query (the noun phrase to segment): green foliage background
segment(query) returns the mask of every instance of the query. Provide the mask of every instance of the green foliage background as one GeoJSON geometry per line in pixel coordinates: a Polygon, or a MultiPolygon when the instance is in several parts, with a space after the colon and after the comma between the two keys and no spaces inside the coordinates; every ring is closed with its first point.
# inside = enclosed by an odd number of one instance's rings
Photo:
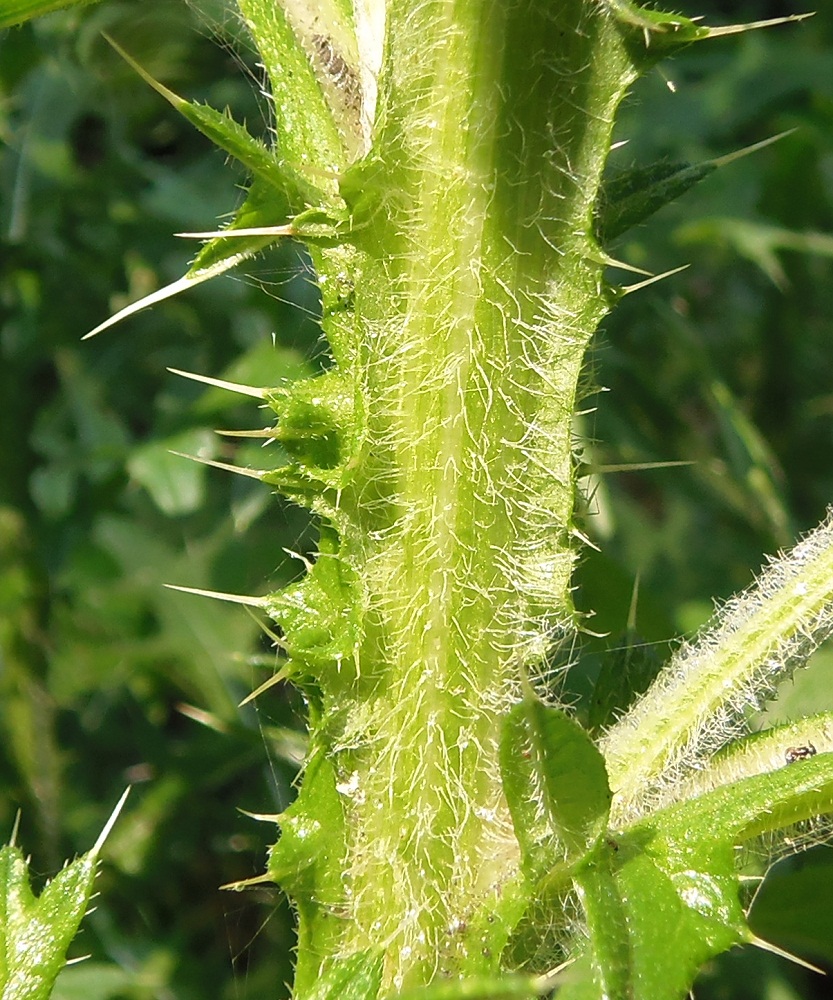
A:
{"type": "MultiPolygon", "coordinates": [[[[235,811],[278,812],[288,804],[301,747],[303,707],[288,689],[275,686],[253,706],[235,707],[275,666],[270,641],[244,612],[162,589],[166,581],[249,594],[275,588],[303,569],[296,555],[315,550],[315,533],[303,514],[255,484],[168,455],[173,450],[256,465],[256,448],[215,437],[211,428],[258,426],[257,410],[166,374],[168,366],[259,384],[312,371],[328,363],[314,321],[317,301],[305,263],[286,247],[239,274],[202,286],[86,344],[78,338],[118,306],[180,276],[193,249],[170,233],[210,227],[236,204],[233,169],[102,42],[105,29],[169,88],[268,127],[268,105],[245,41],[219,1],[192,10],[175,0],[115,0],[49,18],[0,35],[0,572],[0,828],[8,831],[22,809],[20,840],[45,878],[68,856],[89,848],[125,784],[137,785],[107,849],[98,905],[75,947],[93,957],[59,979],[58,997],[276,997],[290,976],[291,916],[275,892],[220,893],[218,885],[261,873],[273,829],[235,811]]],[[[636,627],[644,642],[662,644],[697,627],[718,599],[746,584],[764,556],[819,520],[833,494],[833,11],[826,5],[802,25],[715,42],[667,65],[677,93],[657,71],[642,82],[621,116],[616,166],[656,159],[702,161],[796,128],[775,146],[724,169],[624,241],[617,256],[654,272],[690,262],[685,273],[622,301],[591,355],[585,414],[576,424],[588,473],[585,530],[601,551],[588,550],[576,581],[588,628],[609,638],[582,637],[572,683],[581,713],[599,649],[622,640],[635,578],[640,576],[636,627]],[[598,473],[607,466],[670,461],[694,463],[669,469],[598,473]]],[[[833,855],[825,846],[778,869],[761,894],[753,925],[759,934],[822,964],[833,965],[833,855]]],[[[774,998],[823,996],[819,982],[771,958],[743,952],[705,969],[697,996],[774,998]]],[[[823,650],[780,700],[777,713],[833,708],[833,652],[823,650]]],[[[701,2],[684,7],[716,24],[799,12],[797,2],[701,2]]]]}

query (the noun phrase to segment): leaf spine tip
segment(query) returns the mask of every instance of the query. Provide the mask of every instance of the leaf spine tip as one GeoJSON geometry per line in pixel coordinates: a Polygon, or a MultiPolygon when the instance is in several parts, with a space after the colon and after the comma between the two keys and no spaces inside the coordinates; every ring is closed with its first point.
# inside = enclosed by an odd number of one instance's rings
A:
{"type": "Polygon", "coordinates": [[[646,471],[676,467],[690,466],[698,464],[696,460],[669,460],[667,461],[646,462],[592,465],[585,465],[581,467],[579,474],[581,478],[592,475],[639,471],[646,471]]]}
{"type": "Polygon", "coordinates": [[[215,434],[229,437],[244,438],[249,438],[275,440],[275,428],[263,428],[261,429],[242,430],[220,429],[213,430],[215,434]]]}
{"type": "Polygon", "coordinates": [[[703,37],[709,38],[741,33],[752,30],[771,27],[788,23],[801,21],[814,16],[814,11],[799,14],[732,25],[704,28],[707,33],[703,37]]]}
{"type": "Polygon", "coordinates": [[[179,238],[194,239],[214,239],[232,237],[284,236],[289,237],[296,235],[299,231],[291,224],[279,225],[281,226],[265,227],[231,228],[201,232],[178,232],[173,235],[179,238]]]}
{"type": "Polygon", "coordinates": [[[127,786],[122,794],[90,852],[90,856],[94,858],[98,855],[105,841],[112,829],[122,809],[131,790],[131,786],[127,786]]]}
{"type": "Polygon", "coordinates": [[[785,959],[801,967],[823,976],[826,976],[826,972],[822,969],[799,957],[783,949],[752,934],[751,933],[746,942],[764,951],[768,952],[785,959]]]}
{"type": "Polygon", "coordinates": [[[247,595],[241,595],[170,584],[164,584],[166,588],[182,592],[210,598],[222,601],[255,607],[263,609],[267,607],[265,599],[247,595]]]}
{"type": "Polygon", "coordinates": [[[198,723],[223,734],[227,734],[229,730],[227,725],[214,714],[198,708],[187,703],[179,703],[176,707],[177,711],[184,716],[198,723]]]}
{"type": "Polygon", "coordinates": [[[117,53],[147,84],[178,110],[188,103],[185,100],[155,79],[106,32],[102,32],[103,37],[117,53]]]}
{"type": "Polygon", "coordinates": [[[242,708],[254,700],[267,690],[276,684],[288,678],[290,675],[288,668],[282,668],[248,695],[238,704],[238,708],[242,708]]]}
{"type": "Polygon", "coordinates": [[[796,132],[798,128],[792,128],[781,132],[762,140],[720,157],[717,157],[708,162],[715,167],[723,167],[741,158],[756,152],[767,147],[796,132]]]}
{"type": "MultiPolygon", "coordinates": [[[[66,967],[78,964],[87,960],[93,956],[89,952],[88,954],[69,959],[67,959],[65,963],[66,967]]],[[[88,910],[86,914],[88,916],[95,911],[96,907],[91,910],[88,910]]]]}
{"type": "Polygon", "coordinates": [[[273,879],[267,874],[248,879],[230,883],[223,884],[219,888],[223,890],[236,891],[240,891],[258,885],[266,883],[272,883],[273,879]]]}
{"type": "Polygon", "coordinates": [[[242,815],[260,822],[278,823],[284,814],[269,814],[255,813],[238,807],[237,810],[242,815]]]}
{"type": "Polygon", "coordinates": [[[174,450],[169,450],[169,453],[204,465],[262,481],[264,477],[267,473],[265,471],[240,467],[232,464],[209,459],[203,458],[174,450]]]}
{"type": "Polygon", "coordinates": [[[185,378],[230,391],[262,400],[266,399],[266,391],[261,388],[211,377],[174,368],[168,366],[167,371],[185,378]]]}
{"type": "Polygon", "coordinates": [[[217,273],[222,273],[222,269],[208,269],[192,276],[186,275],[151,293],[129,304],[111,316],[81,338],[82,341],[90,339],[111,326],[132,315],[175,295],[189,287],[211,278],[217,273]]]}
{"type": "Polygon", "coordinates": [[[634,273],[652,277],[651,272],[625,262],[619,260],[603,252],[599,257],[599,261],[607,266],[628,271],[634,273]]]}
{"type": "Polygon", "coordinates": [[[626,286],[620,289],[620,294],[624,296],[640,290],[648,286],[684,271],[691,265],[686,264],[653,276],[643,281],[626,286]]]}

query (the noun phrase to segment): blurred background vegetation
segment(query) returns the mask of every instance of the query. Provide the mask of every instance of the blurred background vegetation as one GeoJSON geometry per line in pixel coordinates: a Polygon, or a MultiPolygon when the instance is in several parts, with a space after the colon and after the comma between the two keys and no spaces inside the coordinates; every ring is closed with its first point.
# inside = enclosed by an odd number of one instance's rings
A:
{"type": "MultiPolygon", "coordinates": [[[[122,62],[100,37],[106,30],[171,90],[220,108],[227,106],[254,131],[268,130],[269,113],[254,55],[222,0],[109,0],[0,34],[0,763],[0,829],[9,831],[21,809],[19,838],[41,880],[55,873],[65,858],[90,847],[125,784],[135,788],[107,848],[97,909],[86,921],[75,951],[92,957],[61,975],[58,998],[279,998],[291,974],[292,917],[276,890],[229,893],[218,886],[261,874],[274,828],[239,812],[276,813],[288,804],[303,745],[303,704],[279,685],[242,710],[236,705],[276,667],[270,639],[244,610],[163,589],[167,582],[241,593],[263,593],[298,575],[316,537],[305,515],[254,482],[171,456],[171,450],[258,466],[258,446],[233,444],[212,429],[260,426],[256,405],[169,375],[168,366],[261,385],[310,373],[326,364],[308,266],[290,246],[274,251],[236,275],[200,287],[82,345],[79,337],[120,306],[182,275],[193,249],[171,233],[211,227],[238,203],[240,176],[122,62]]],[[[594,634],[582,639],[572,697],[585,696],[602,650],[621,641],[637,576],[636,632],[658,651],[705,620],[714,604],[749,582],[765,556],[822,519],[833,491],[833,9],[828,3],[801,24],[714,42],[685,53],[641,82],[621,115],[613,169],[662,158],[700,162],[793,129],[777,144],[719,171],[615,247],[618,258],[656,273],[687,263],[688,271],[624,299],[596,341],[577,435],[586,471],[583,526],[600,551],[588,551],[578,573],[578,601],[594,634]],[[656,470],[603,471],[621,465],[677,461],[692,464],[656,470]]],[[[833,851],[821,847],[775,869],[756,902],[754,925],[759,935],[833,968],[833,851]]],[[[824,980],[747,948],[709,966],[697,987],[697,997],[780,1000],[831,995],[824,980]]],[[[833,707],[833,653],[823,649],[763,719],[833,707]]],[[[687,0],[683,12],[722,24],[804,12],[798,1],[687,0]]]]}

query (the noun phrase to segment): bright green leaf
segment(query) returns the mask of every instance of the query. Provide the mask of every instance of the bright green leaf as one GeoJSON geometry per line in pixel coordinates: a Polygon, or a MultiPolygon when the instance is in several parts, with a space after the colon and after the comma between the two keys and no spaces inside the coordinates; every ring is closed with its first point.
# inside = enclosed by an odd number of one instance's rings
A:
{"type": "Polygon", "coordinates": [[[345,151],[341,134],[313,69],[310,57],[293,30],[281,4],[271,0],[239,0],[240,10],[254,38],[270,81],[274,106],[277,144],[289,162],[309,165],[322,183],[329,174],[334,192],[337,172],[345,166],[345,151]]]}
{"type": "Polygon", "coordinates": [[[29,885],[26,861],[20,849],[14,846],[0,848],[0,978],[3,1000],[46,1000],[59,971],[66,963],[66,952],[86,911],[92,892],[98,858],[90,852],[66,867],[48,883],[38,898],[34,897],[29,885]]]}
{"type": "MultiPolygon", "coordinates": [[[[321,750],[313,753],[306,763],[304,782],[297,799],[279,818],[281,837],[271,851],[268,864],[268,876],[291,892],[297,908],[299,920],[299,945],[295,987],[297,994],[302,996],[315,989],[320,977],[320,964],[336,946],[340,930],[338,920],[333,918],[343,900],[344,885],[341,878],[345,845],[344,817],[333,768],[321,750]]],[[[357,961],[356,980],[366,982],[373,973],[373,959],[363,955],[357,961]]]]}
{"type": "Polygon", "coordinates": [[[448,982],[436,982],[430,985],[401,993],[391,994],[385,1000],[529,1000],[549,992],[544,981],[521,975],[489,976],[474,977],[448,982]]]}
{"type": "Polygon", "coordinates": [[[505,790],[516,833],[521,844],[526,868],[532,878],[537,878],[562,859],[565,846],[570,854],[583,853],[603,831],[611,798],[603,758],[581,726],[560,710],[544,704],[530,695],[512,709],[505,721],[501,743],[501,767],[505,790]]]}
{"type": "Polygon", "coordinates": [[[382,976],[382,951],[377,949],[353,954],[331,968],[323,977],[319,978],[307,995],[307,1000],[376,1000],[382,976]]]}
{"type": "Polygon", "coordinates": [[[20,849],[12,844],[0,848],[0,997],[4,1000],[47,1000],[59,971],[66,965],[66,952],[88,907],[93,889],[100,850],[127,797],[126,791],[110,817],[97,842],[91,850],[66,866],[47,883],[38,897],[34,896],[29,882],[28,863],[20,849]]]}

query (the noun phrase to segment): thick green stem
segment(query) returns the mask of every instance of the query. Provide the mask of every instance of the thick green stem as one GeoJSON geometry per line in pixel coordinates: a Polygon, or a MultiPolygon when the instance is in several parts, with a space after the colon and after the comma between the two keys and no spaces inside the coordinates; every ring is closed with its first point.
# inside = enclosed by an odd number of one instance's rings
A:
{"type": "Polygon", "coordinates": [[[510,5],[494,0],[435,0],[391,5],[374,143],[367,158],[347,173],[341,186],[354,222],[355,334],[335,349],[342,369],[354,369],[365,422],[363,453],[355,459],[351,482],[332,501],[341,536],[341,555],[362,582],[364,627],[352,689],[340,683],[324,713],[325,743],[335,759],[348,830],[343,955],[380,943],[385,949],[385,980],[399,987],[446,975],[490,970],[500,956],[488,935],[464,931],[501,908],[502,890],[517,875],[518,848],[501,788],[498,758],[501,716],[517,697],[521,671],[543,668],[554,639],[570,625],[571,521],[573,505],[571,423],[583,352],[607,304],[591,218],[615,107],[630,76],[618,29],[593,3],[534,0],[510,5]]]}

